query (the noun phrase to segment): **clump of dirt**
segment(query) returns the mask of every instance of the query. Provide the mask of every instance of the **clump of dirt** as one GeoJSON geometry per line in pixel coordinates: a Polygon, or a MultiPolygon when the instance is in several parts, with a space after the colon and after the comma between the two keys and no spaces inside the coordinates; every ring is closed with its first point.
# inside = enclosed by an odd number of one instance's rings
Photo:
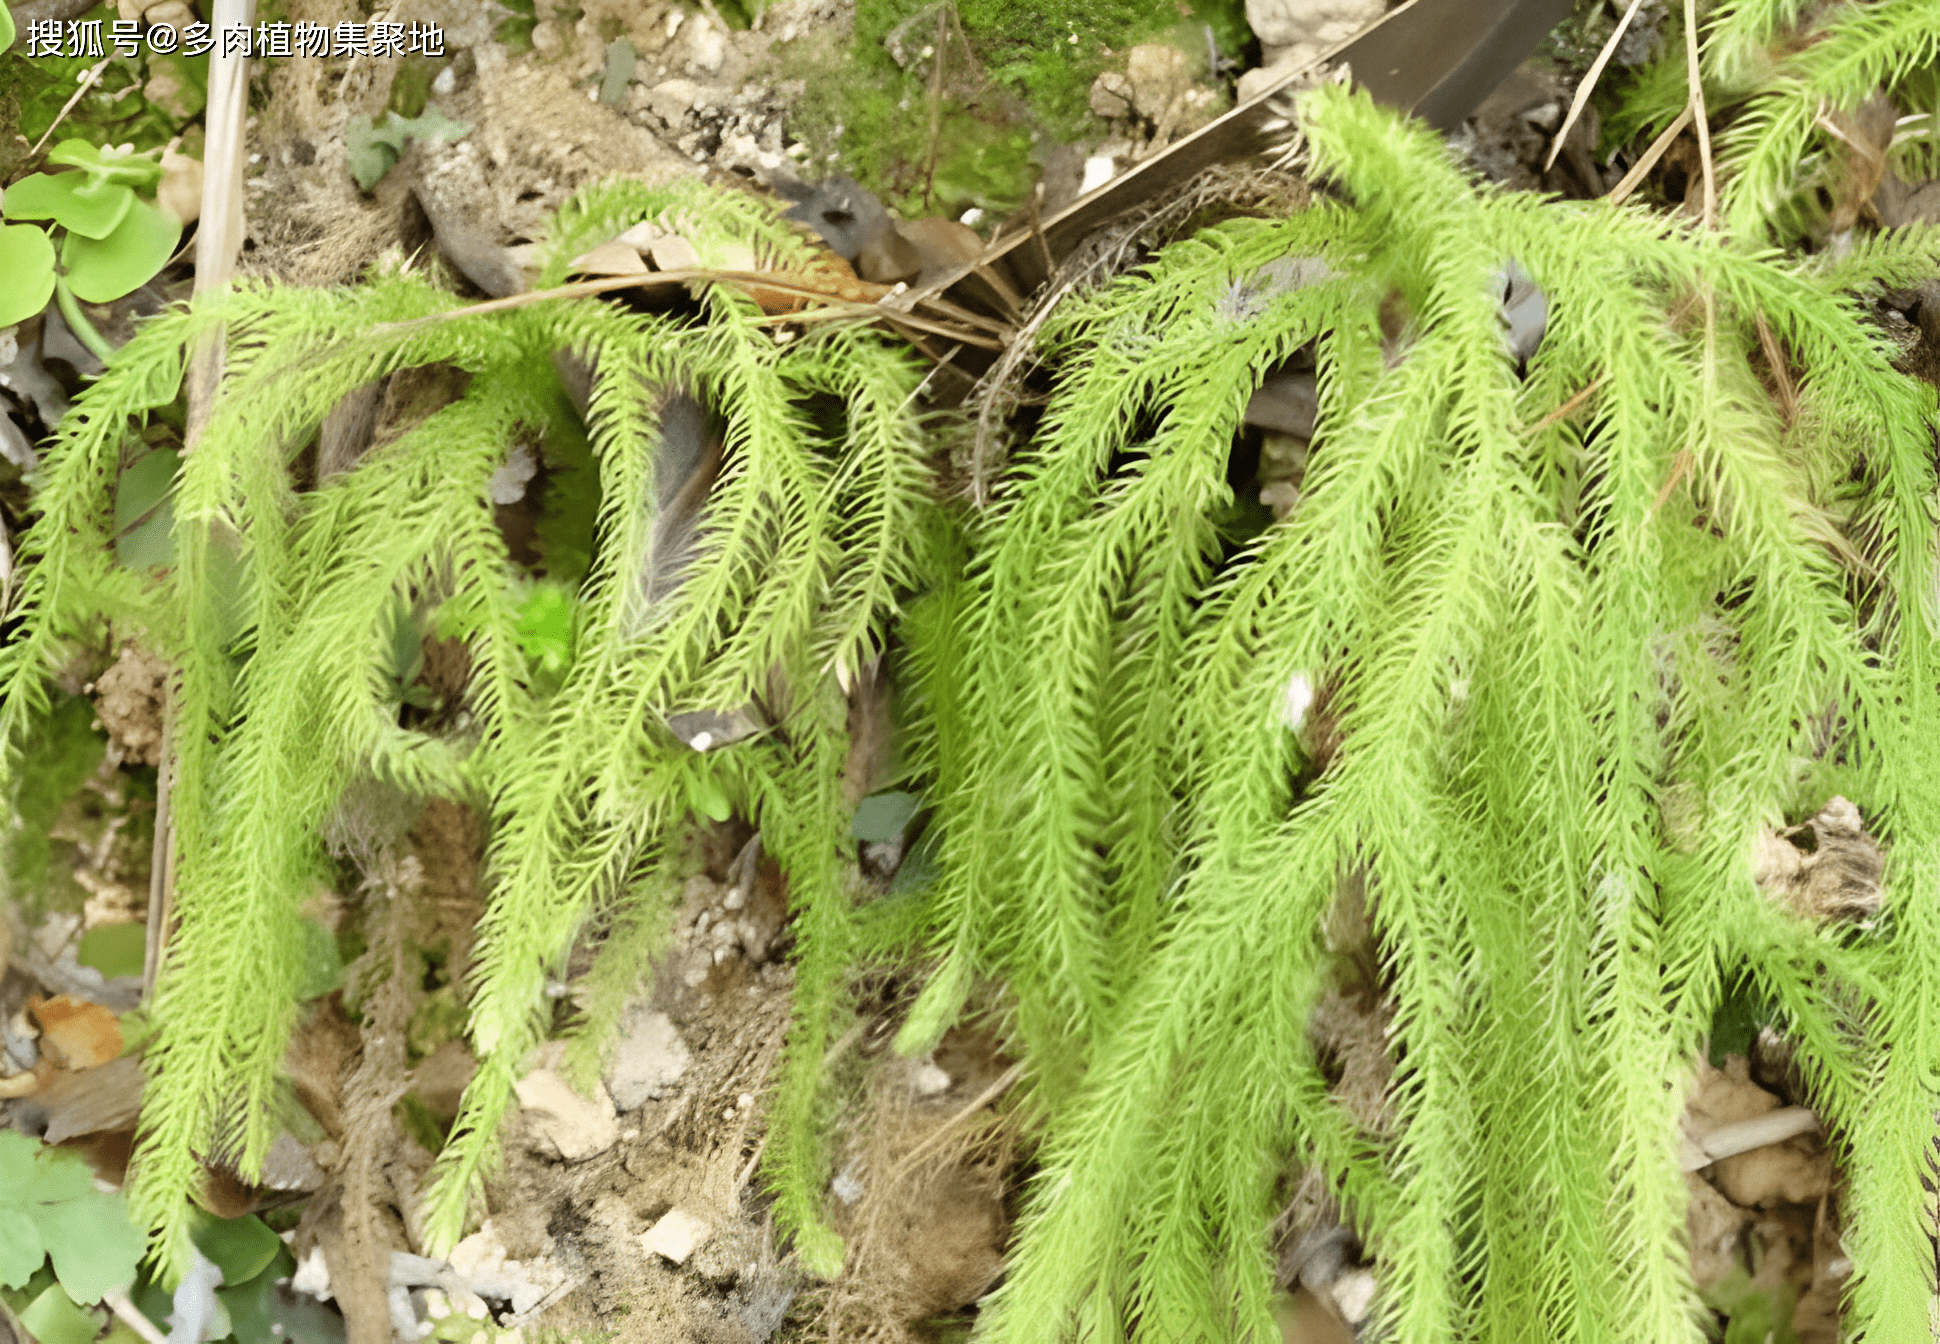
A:
{"type": "Polygon", "coordinates": [[[1843,1183],[1815,1119],[1798,1111],[1804,1101],[1786,1040],[1767,1027],[1753,1042],[1751,1054],[1727,1056],[1721,1069],[1700,1062],[1682,1122],[1687,1136],[1686,1181],[1691,1195],[1687,1213],[1694,1280],[1705,1300],[1730,1321],[1740,1316],[1779,1323],[1788,1319],[1801,1344],[1837,1344],[1839,1300],[1853,1267],[1839,1245],[1843,1183]],[[1712,1141],[1735,1126],[1784,1118],[1796,1114],[1808,1127],[1776,1142],[1764,1143],[1708,1163],[1688,1150],[1690,1140],[1712,1141]]]}
{"type": "Polygon", "coordinates": [[[109,734],[111,749],[123,763],[154,766],[160,764],[169,667],[165,660],[130,643],[122,648],[117,662],[98,677],[91,688],[100,722],[109,734]]]}
{"type": "Polygon", "coordinates": [[[1753,861],[1755,880],[1766,893],[1806,919],[1870,919],[1880,909],[1884,853],[1880,845],[1866,830],[1857,806],[1837,795],[1805,823],[1782,831],[1764,831],[1755,842],[1753,861]]]}
{"type": "Polygon", "coordinates": [[[970,1308],[1000,1276],[1010,1227],[1010,1181],[1020,1134],[1018,1124],[999,1106],[1020,1075],[991,1034],[960,1027],[950,1032],[929,1059],[902,1060],[883,1049],[868,1065],[867,1103],[856,1117],[833,1184],[835,1224],[850,1246],[842,1275],[825,1294],[822,1313],[831,1337],[900,1343],[929,1337],[922,1323],[970,1308]]]}
{"type": "MultiPolygon", "coordinates": [[[[287,57],[262,74],[265,111],[251,122],[245,272],[313,286],[351,283],[387,255],[398,265],[441,254],[452,275],[492,294],[523,288],[547,219],[576,189],[613,176],[664,184],[708,169],[760,172],[784,161],[784,116],[801,88],[770,77],[774,50],[825,26],[830,0],[795,0],[769,8],[754,31],[729,31],[711,16],[660,0],[606,0],[571,6],[540,0],[523,52],[501,41],[503,11],[446,0],[406,0],[387,13],[389,21],[438,24],[446,34],[444,57],[287,57]],[[417,114],[426,107],[470,128],[455,138],[414,140],[396,166],[367,193],[352,180],[346,137],[354,119],[417,114]]],[[[328,25],[360,17],[348,0],[291,0],[286,17],[328,25]]]]}

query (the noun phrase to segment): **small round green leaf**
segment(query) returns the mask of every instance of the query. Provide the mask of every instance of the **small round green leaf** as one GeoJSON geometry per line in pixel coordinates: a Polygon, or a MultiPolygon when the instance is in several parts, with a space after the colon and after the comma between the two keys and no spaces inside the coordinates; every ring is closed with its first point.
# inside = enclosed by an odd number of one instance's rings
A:
{"type": "Polygon", "coordinates": [[[0,1285],[16,1290],[26,1284],[45,1259],[45,1250],[37,1227],[25,1209],[17,1205],[0,1205],[0,1285]]]}
{"type": "Polygon", "coordinates": [[[210,1219],[201,1222],[192,1232],[192,1239],[199,1250],[222,1271],[222,1283],[240,1285],[254,1278],[274,1259],[282,1244],[277,1235],[259,1218],[249,1215],[231,1219],[210,1219]]]}
{"type": "Polygon", "coordinates": [[[903,831],[917,809],[919,801],[915,795],[905,792],[896,791],[876,794],[863,799],[858,806],[852,822],[852,833],[856,839],[871,843],[885,842],[893,839],[903,831]]]}
{"type": "Polygon", "coordinates": [[[110,1291],[124,1291],[134,1282],[145,1239],[130,1221],[122,1196],[95,1191],[91,1185],[81,1196],[40,1206],[34,1215],[63,1289],[77,1302],[94,1302],[110,1291]]]}
{"type": "Polygon", "coordinates": [[[83,934],[77,956],[80,965],[93,967],[109,978],[138,975],[143,971],[146,949],[145,926],[136,922],[100,925],[83,934]]]}
{"type": "Polygon", "coordinates": [[[0,52],[3,52],[12,46],[16,35],[16,28],[10,12],[5,5],[0,5],[0,52]]]}
{"type": "Polygon", "coordinates": [[[287,1286],[297,1264],[286,1249],[280,1249],[275,1259],[248,1283],[217,1290],[216,1297],[227,1308],[237,1344],[345,1344],[344,1318],[336,1311],[287,1286]]]}
{"type": "Polygon", "coordinates": [[[78,1154],[37,1143],[34,1158],[34,1171],[25,1201],[38,1219],[42,1210],[95,1193],[92,1171],[78,1154]]]}
{"type": "Polygon", "coordinates": [[[173,563],[173,512],[170,497],[181,458],[173,450],[159,449],[140,456],[122,472],[117,485],[115,517],[116,550],[121,563],[135,570],[173,563]]]}
{"type": "Polygon", "coordinates": [[[92,183],[88,176],[79,172],[55,175],[43,173],[32,174],[6,188],[4,212],[8,219],[51,219],[76,235],[99,239],[108,237],[121,223],[137,200],[131,188],[113,183],[92,183]]]}
{"type": "Polygon", "coordinates": [[[164,267],[179,241],[183,225],[173,217],[146,202],[135,201],[115,231],[99,241],[72,232],[64,242],[61,255],[68,285],[81,300],[104,304],[128,294],[156,275],[164,267]]]}
{"type": "Polygon", "coordinates": [[[52,296],[54,285],[54,252],[51,242],[43,230],[31,225],[0,226],[0,278],[0,317],[0,327],[10,326],[41,311],[52,296]]]}
{"type": "Polygon", "coordinates": [[[343,967],[335,936],[328,927],[313,919],[306,919],[301,922],[305,946],[303,978],[295,995],[297,1001],[306,1001],[340,988],[344,982],[343,967]]]}
{"type": "Polygon", "coordinates": [[[20,1313],[21,1323],[40,1344],[91,1344],[101,1327],[101,1321],[69,1300],[58,1285],[44,1291],[20,1313]]]}
{"type": "Polygon", "coordinates": [[[26,1199],[36,1173],[35,1160],[42,1146],[38,1140],[27,1135],[0,1129],[0,1207],[10,1202],[26,1199]]]}
{"type": "Polygon", "coordinates": [[[162,172],[158,159],[149,154],[94,143],[83,138],[71,138],[61,142],[48,155],[49,163],[79,167],[96,183],[118,183],[140,190],[152,189],[159,181],[162,172]]]}

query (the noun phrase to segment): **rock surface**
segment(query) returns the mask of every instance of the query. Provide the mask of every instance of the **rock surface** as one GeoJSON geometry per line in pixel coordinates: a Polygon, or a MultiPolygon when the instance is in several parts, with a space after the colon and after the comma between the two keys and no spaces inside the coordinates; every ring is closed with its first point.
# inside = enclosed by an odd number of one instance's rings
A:
{"type": "Polygon", "coordinates": [[[664,1257],[673,1264],[681,1265],[708,1239],[712,1230],[706,1222],[678,1206],[662,1216],[639,1240],[644,1251],[664,1257]]]}
{"type": "Polygon", "coordinates": [[[692,1056],[678,1030],[666,1014],[637,1005],[628,1008],[621,1022],[620,1039],[603,1080],[615,1106],[622,1111],[631,1111],[649,1100],[664,1097],[674,1090],[692,1062],[692,1056]]]}
{"type": "Polygon", "coordinates": [[[620,1136],[613,1104],[604,1087],[596,1084],[593,1097],[587,1098],[574,1091],[559,1074],[548,1068],[536,1069],[516,1084],[517,1095],[533,1140],[538,1150],[567,1162],[582,1162],[614,1146],[620,1136]]]}

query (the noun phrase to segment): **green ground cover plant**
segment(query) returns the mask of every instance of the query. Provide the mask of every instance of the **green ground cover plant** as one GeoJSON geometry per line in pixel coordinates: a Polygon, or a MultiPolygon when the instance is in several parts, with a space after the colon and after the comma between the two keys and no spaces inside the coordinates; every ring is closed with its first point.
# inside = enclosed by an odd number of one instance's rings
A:
{"type": "Polygon", "coordinates": [[[0,1132],[0,1286],[16,1290],[28,1287],[45,1268],[52,1279],[23,1309],[30,1329],[37,1319],[65,1318],[79,1305],[98,1303],[106,1293],[125,1291],[134,1281],[144,1238],[130,1220],[120,1196],[95,1190],[92,1173],[81,1157],[46,1147],[27,1135],[0,1132]]]}
{"type": "MultiPolygon", "coordinates": [[[[152,1323],[167,1324],[172,1312],[199,1311],[204,1324],[197,1338],[241,1344],[271,1344],[275,1339],[303,1344],[342,1344],[343,1326],[336,1313],[283,1289],[296,1264],[274,1231],[255,1215],[232,1219],[196,1218],[191,1233],[199,1263],[220,1273],[204,1272],[205,1283],[179,1298],[138,1268],[146,1237],[132,1220],[121,1194],[101,1192],[85,1159],[20,1133],[0,1132],[0,1293],[39,1344],[87,1344],[101,1337],[111,1299],[130,1304],[152,1323]]],[[[118,1318],[106,1338],[116,1344],[133,1344],[140,1336],[118,1318]]]]}
{"type": "MultiPolygon", "coordinates": [[[[779,343],[743,294],[717,285],[670,312],[557,300],[463,316],[454,297],[403,274],[338,294],[256,288],[151,322],[81,399],[47,455],[0,683],[0,731],[17,753],[48,711],[50,674],[105,618],[174,660],[179,915],[157,996],[133,1206],[169,1273],[190,1264],[198,1151],[260,1163],[283,1101],[277,1068],[305,982],[307,902],[336,807],[357,787],[467,800],[490,820],[486,908],[468,1022],[481,1065],[432,1173],[429,1234],[449,1247],[477,1211],[515,1079],[553,1021],[546,989],[587,929],[613,928],[588,979],[608,1020],[669,902],[673,838],[690,815],[747,817],[786,872],[795,924],[796,1015],[771,1116],[763,1177],[802,1266],[831,1275],[845,1253],[826,1216],[824,1057],[856,967],[894,961],[926,983],[898,1043],[919,1053],[967,1013],[990,1013],[1024,1062],[1035,1151],[1008,1276],[976,1327],[990,1341],[1272,1339],[1268,1234],[1290,1170],[1319,1174],[1375,1255],[1381,1339],[1694,1342],[1704,1334],[1684,1240],[1678,1085],[1722,1008],[1751,996],[1786,1033],[1848,1179],[1849,1332],[1922,1339],[1934,1293],[1929,1155],[1940,1083],[1940,714],[1933,389],[1900,371],[1863,298],[1940,270],[1931,231],[1886,233],[1803,259],[1768,245],[1821,133],[1777,107],[1729,147],[1725,231],[1605,202],[1558,204],[1474,187],[1431,133],[1332,86],[1304,105],[1313,175],[1329,192],[1292,219],[1227,222],[1058,309],[1041,337],[1054,396],[984,516],[940,501],[909,353],[862,327],[821,326],[779,343]],[[1753,840],[1841,794],[1888,848],[1881,913],[1865,924],[1805,919],[1754,886],[1753,840]],[[175,400],[189,353],[220,325],[231,354],[206,431],[173,478],[168,562],[138,570],[115,560],[116,475],[142,421],[175,400]],[[1237,497],[1232,448],[1252,389],[1296,356],[1315,361],[1320,413],[1298,506],[1277,522],[1237,497]],[[696,545],[672,589],[656,580],[658,483],[678,389],[721,417],[725,464],[696,545]],[[378,376],[430,366],[459,371],[454,397],[323,481],[294,471],[333,405],[378,376]],[[1393,1004],[1391,1120],[1366,1125],[1333,1096],[1306,1019],[1330,988],[1393,1004]],[[907,776],[860,809],[844,793],[846,691],[882,656],[899,660],[907,776]],[[521,444],[561,480],[540,564],[515,564],[493,519],[493,478],[521,444]],[[857,872],[855,847],[922,807],[933,808],[935,884],[883,894],[857,872]],[[414,649],[432,635],[466,643],[471,671],[461,716],[405,714],[414,649]],[[1534,349],[1511,349],[1501,311],[1511,275],[1540,287],[1548,317],[1534,349]],[[666,723],[693,711],[756,713],[759,732],[695,752],[666,723]],[[1754,192],[1767,135],[1795,146],[1802,173],[1754,192]],[[584,423],[556,372],[561,350],[595,370],[584,423]],[[1371,928],[1365,958],[1327,932],[1358,898],[1371,928]],[[260,966],[260,992],[238,997],[210,966],[260,966]]],[[[556,221],[548,272],[645,217],[679,229],[707,262],[798,257],[801,244],[749,199],[618,185],[580,197],[556,221]]],[[[1716,13],[1714,33],[1762,20],[1745,5],[1716,13]]]]}
{"type": "Polygon", "coordinates": [[[853,38],[831,39],[786,63],[781,73],[807,85],[790,125],[835,170],[850,173],[910,217],[975,208],[1006,215],[1025,202],[1049,148],[1104,131],[1087,104],[1092,80],[1109,66],[1123,67],[1126,48],[1140,41],[1172,42],[1208,80],[1215,55],[1236,68],[1257,44],[1235,0],[1155,5],[1146,0],[1116,0],[1110,4],[1067,4],[1051,0],[971,0],[950,5],[911,0],[867,0],[857,8],[853,38]]]}
{"type": "Polygon", "coordinates": [[[58,255],[52,237],[25,223],[0,227],[0,260],[7,263],[0,289],[0,325],[10,325],[38,313],[53,296],[72,329],[104,361],[113,353],[79,309],[77,300],[100,304],[119,299],[151,280],[168,263],[180,239],[183,223],[152,200],[163,171],[157,158],[135,152],[132,145],[100,146],[75,137],[58,143],[48,154],[48,162],[77,170],[65,173],[37,172],[13,182],[6,190],[4,217],[12,221],[45,221],[60,232],[58,255]]]}

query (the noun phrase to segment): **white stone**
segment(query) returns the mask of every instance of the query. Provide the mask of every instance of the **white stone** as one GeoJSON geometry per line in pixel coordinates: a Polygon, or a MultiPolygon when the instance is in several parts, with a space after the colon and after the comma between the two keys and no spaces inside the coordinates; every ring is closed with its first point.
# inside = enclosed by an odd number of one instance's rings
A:
{"type": "Polygon", "coordinates": [[[853,1205],[863,1196],[864,1188],[857,1174],[857,1163],[852,1161],[831,1181],[831,1191],[846,1205],[853,1205]]]}
{"type": "Polygon", "coordinates": [[[671,125],[678,126],[688,111],[696,106],[699,87],[694,81],[682,78],[673,78],[654,85],[648,95],[647,106],[654,116],[671,125]]]}
{"type": "Polygon", "coordinates": [[[1085,160],[1080,190],[1080,194],[1086,194],[1107,184],[1116,174],[1115,161],[1108,155],[1094,155],[1085,160]]]}
{"type": "Polygon", "coordinates": [[[911,1088],[919,1097],[933,1097],[947,1091],[953,1084],[951,1076],[932,1062],[926,1061],[916,1064],[911,1073],[911,1088]]]}
{"type": "Polygon", "coordinates": [[[1329,1289],[1344,1319],[1351,1325],[1358,1326],[1368,1315],[1377,1287],[1373,1274],[1365,1269],[1352,1269],[1339,1274],[1329,1289]]]}
{"type": "Polygon", "coordinates": [[[605,1076],[606,1087],[619,1110],[631,1111],[650,1099],[663,1097],[675,1090],[693,1059],[677,1028],[664,1013],[652,1011],[641,1005],[629,1006],[622,1019],[619,1041],[605,1076]]]}
{"type": "Polygon", "coordinates": [[[1380,17],[1385,9],[1384,0],[1247,0],[1245,8],[1249,25],[1264,46],[1284,47],[1305,41],[1330,38],[1338,42],[1380,17]]]}
{"type": "Polygon", "coordinates": [[[1283,692],[1281,709],[1283,722],[1288,729],[1295,732],[1299,732],[1316,695],[1310,679],[1303,673],[1294,673],[1283,692]]]}
{"type": "Polygon", "coordinates": [[[495,1276],[507,1267],[505,1248],[499,1241],[491,1220],[487,1218],[476,1232],[460,1241],[451,1251],[448,1261],[454,1271],[467,1280],[474,1280],[495,1276]]]}
{"type": "Polygon", "coordinates": [[[320,1246],[313,1246],[297,1266],[289,1284],[294,1291],[304,1293],[321,1301],[332,1300],[332,1292],[327,1264],[320,1246]]]}
{"type": "Polygon", "coordinates": [[[663,1216],[653,1227],[641,1235],[640,1242],[643,1250],[663,1257],[675,1265],[681,1265],[711,1236],[711,1229],[705,1222],[677,1206],[663,1216]]]}
{"type": "Polygon", "coordinates": [[[507,461],[494,473],[487,487],[494,504],[506,506],[516,503],[524,497],[528,484],[536,474],[537,464],[530,450],[523,444],[515,444],[510,451],[507,461]]]}
{"type": "Polygon", "coordinates": [[[543,1068],[533,1071],[515,1085],[518,1098],[540,1150],[568,1162],[583,1161],[607,1150],[618,1142],[619,1131],[612,1102],[604,1087],[596,1084],[592,1098],[579,1096],[554,1070],[543,1068]]]}
{"type": "Polygon", "coordinates": [[[196,22],[196,15],[183,0],[164,0],[161,4],[153,5],[146,10],[143,17],[150,26],[170,28],[180,38],[186,28],[196,22]]]}
{"type": "Polygon", "coordinates": [[[714,74],[720,70],[725,60],[726,52],[726,35],[703,16],[697,16],[689,27],[690,59],[692,65],[703,73],[714,74]]]}

